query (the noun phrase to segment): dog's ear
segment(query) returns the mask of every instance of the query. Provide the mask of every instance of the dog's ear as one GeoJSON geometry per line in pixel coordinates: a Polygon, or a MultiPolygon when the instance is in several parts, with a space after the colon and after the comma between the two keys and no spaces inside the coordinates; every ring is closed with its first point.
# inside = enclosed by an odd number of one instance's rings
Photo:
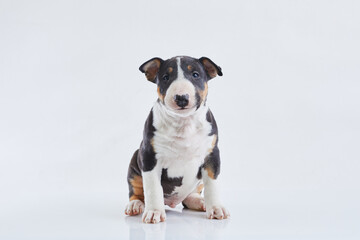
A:
{"type": "Polygon", "coordinates": [[[202,65],[203,65],[206,72],[209,78],[209,80],[217,76],[217,75],[221,76],[223,75],[221,69],[221,67],[215,64],[213,61],[206,57],[201,57],[199,60],[202,65]]]}
{"type": "Polygon", "coordinates": [[[156,83],[156,76],[159,70],[161,65],[164,61],[160,58],[156,57],[149,60],[140,66],[139,69],[143,74],[144,72],[147,79],[148,80],[154,83],[156,83]]]}

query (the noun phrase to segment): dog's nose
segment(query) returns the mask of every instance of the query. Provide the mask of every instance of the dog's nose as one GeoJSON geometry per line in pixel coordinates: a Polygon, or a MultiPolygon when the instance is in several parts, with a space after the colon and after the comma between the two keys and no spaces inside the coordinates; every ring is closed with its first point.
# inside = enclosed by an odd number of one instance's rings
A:
{"type": "Polygon", "coordinates": [[[183,108],[184,107],[188,105],[189,101],[189,95],[187,94],[183,95],[176,95],[174,96],[174,100],[178,106],[183,108]]]}

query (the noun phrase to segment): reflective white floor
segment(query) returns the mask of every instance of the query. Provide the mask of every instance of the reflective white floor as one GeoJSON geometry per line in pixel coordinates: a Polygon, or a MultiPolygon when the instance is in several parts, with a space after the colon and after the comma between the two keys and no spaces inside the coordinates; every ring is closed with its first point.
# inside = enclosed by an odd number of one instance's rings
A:
{"type": "Polygon", "coordinates": [[[292,194],[283,194],[276,192],[269,196],[267,192],[250,193],[245,191],[243,198],[237,196],[232,200],[228,199],[224,201],[231,211],[231,218],[226,220],[207,220],[203,212],[198,212],[184,209],[179,205],[174,209],[168,209],[166,222],[158,224],[142,224],[140,216],[128,217],[124,215],[123,210],[127,199],[115,193],[82,194],[42,196],[34,196],[27,199],[19,197],[14,201],[2,201],[0,220],[0,239],[158,239],[295,239],[359,239],[359,208],[354,208],[356,199],[328,199],[328,195],[314,192],[307,196],[308,192],[292,194]]]}

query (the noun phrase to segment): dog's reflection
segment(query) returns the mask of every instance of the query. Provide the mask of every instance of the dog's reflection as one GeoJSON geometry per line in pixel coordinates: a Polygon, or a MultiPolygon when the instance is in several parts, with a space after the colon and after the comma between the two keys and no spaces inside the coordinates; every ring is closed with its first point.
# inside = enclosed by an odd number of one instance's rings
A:
{"type": "Polygon", "coordinates": [[[221,220],[223,221],[206,219],[205,213],[186,209],[178,209],[172,210],[166,209],[167,218],[165,222],[154,224],[144,224],[141,219],[141,215],[135,216],[129,216],[125,217],[125,221],[129,228],[129,240],[145,239],[147,240],[154,239],[158,240],[173,239],[220,239],[222,231],[231,219],[221,220]]]}
{"type": "Polygon", "coordinates": [[[139,216],[129,216],[125,217],[125,221],[129,227],[129,239],[132,240],[146,239],[146,240],[150,239],[165,240],[166,226],[166,222],[163,222],[155,224],[147,224],[143,223],[141,219],[141,215],[137,215],[139,216]]]}

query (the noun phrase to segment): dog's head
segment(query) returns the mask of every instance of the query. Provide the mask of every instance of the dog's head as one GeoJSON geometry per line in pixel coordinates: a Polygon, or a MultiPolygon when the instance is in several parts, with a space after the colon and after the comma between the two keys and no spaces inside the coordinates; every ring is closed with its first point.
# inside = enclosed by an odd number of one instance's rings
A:
{"type": "Polygon", "coordinates": [[[176,113],[188,115],[189,113],[194,112],[203,104],[205,104],[208,90],[207,82],[218,75],[222,76],[221,68],[208,58],[204,57],[197,59],[185,56],[175,57],[164,61],[160,58],[153,58],[141,65],[139,69],[141,72],[145,73],[147,79],[152,82],[157,84],[157,90],[160,102],[165,105],[166,108],[176,113]]]}

